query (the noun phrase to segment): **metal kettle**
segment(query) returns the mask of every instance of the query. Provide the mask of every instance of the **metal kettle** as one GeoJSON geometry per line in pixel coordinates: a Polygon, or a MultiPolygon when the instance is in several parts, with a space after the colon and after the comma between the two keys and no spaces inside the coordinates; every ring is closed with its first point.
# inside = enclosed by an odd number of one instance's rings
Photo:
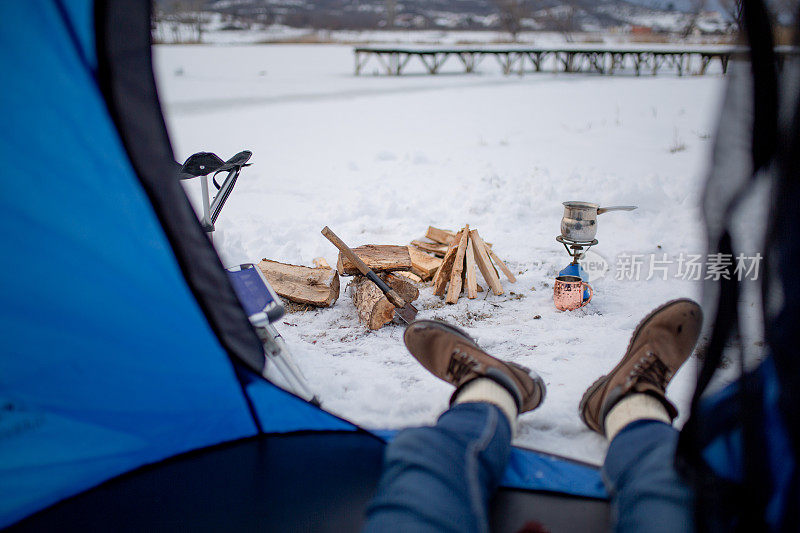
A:
{"type": "Polygon", "coordinates": [[[588,202],[576,201],[570,201],[568,202],[563,202],[564,208],[564,214],[561,221],[561,235],[566,239],[576,242],[590,242],[595,239],[597,231],[597,216],[609,211],[631,211],[637,208],[636,206],[619,206],[601,207],[597,204],[588,202]]]}

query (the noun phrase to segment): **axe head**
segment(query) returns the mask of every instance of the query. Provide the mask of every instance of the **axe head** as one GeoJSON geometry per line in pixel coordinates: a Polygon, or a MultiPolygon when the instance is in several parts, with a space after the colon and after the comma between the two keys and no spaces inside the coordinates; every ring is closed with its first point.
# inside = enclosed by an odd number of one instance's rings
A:
{"type": "Polygon", "coordinates": [[[395,308],[394,315],[395,319],[398,319],[405,324],[409,324],[414,321],[417,315],[418,311],[409,301],[404,306],[395,308]]]}

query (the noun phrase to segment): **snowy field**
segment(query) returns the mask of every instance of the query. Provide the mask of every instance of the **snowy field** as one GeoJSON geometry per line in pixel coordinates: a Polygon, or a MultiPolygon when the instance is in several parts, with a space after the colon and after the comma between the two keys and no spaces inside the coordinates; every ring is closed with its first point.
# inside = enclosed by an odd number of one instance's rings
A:
{"type": "MultiPolygon", "coordinates": [[[[253,166],[245,169],[217,224],[215,243],[227,265],[267,258],[308,266],[318,255],[335,264],[336,250],[319,232],[327,224],[352,247],[364,244],[404,244],[423,235],[428,225],[456,230],[469,222],[519,276],[515,285],[504,280],[505,295],[479,294],[479,298],[446,305],[424,285],[417,303],[420,318],[444,319],[464,327],[488,352],[538,370],[548,385],[544,406],[522,417],[516,444],[595,462],[603,460],[606,442],[581,424],[576,407],[585,388],[616,363],[642,315],[669,298],[700,296],[700,282],[676,278],[673,265],[665,282],[659,274],[647,281],[648,261],[643,264],[641,280],[615,279],[618,256],[625,253],[675,260],[681,254],[704,252],[698,202],[723,84],[722,77],[651,77],[544,74],[504,77],[488,59],[476,75],[353,76],[352,48],[335,45],[157,46],[157,74],[176,157],[181,161],[196,151],[211,150],[226,158],[243,149],[253,150],[253,166]],[[596,250],[613,269],[594,283],[594,301],[576,312],[557,312],[552,303],[552,279],[570,260],[556,238],[565,200],[585,200],[607,205],[637,204],[639,210],[601,215],[596,250]]],[[[371,428],[392,428],[431,423],[446,408],[451,388],[427,373],[405,350],[399,325],[370,333],[359,323],[343,277],[341,296],[333,308],[290,314],[277,324],[326,409],[371,428]]],[[[674,378],[669,394],[685,411],[695,371],[695,360],[674,378]]],[[[189,188],[190,197],[197,202],[199,189],[189,188]]]]}

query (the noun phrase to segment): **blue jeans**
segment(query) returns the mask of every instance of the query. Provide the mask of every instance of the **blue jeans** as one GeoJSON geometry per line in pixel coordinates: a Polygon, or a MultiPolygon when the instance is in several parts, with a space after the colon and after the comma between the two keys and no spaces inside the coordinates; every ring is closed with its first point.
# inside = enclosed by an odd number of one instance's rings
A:
{"type": "Polygon", "coordinates": [[[410,532],[488,532],[488,501],[497,487],[506,467],[511,448],[511,429],[508,420],[496,406],[486,403],[465,403],[456,405],[441,415],[435,426],[405,429],[387,447],[383,471],[376,495],[368,509],[365,531],[379,533],[395,531],[410,532]]]}
{"type": "MultiPolygon", "coordinates": [[[[510,452],[511,429],[508,421],[499,409],[488,403],[466,403],[454,406],[442,415],[435,426],[403,430],[387,447],[383,473],[375,496],[367,512],[366,532],[408,531],[423,532],[488,532],[488,503],[504,472],[510,452]]],[[[611,443],[603,470],[604,479],[612,499],[617,531],[692,531],[692,492],[674,470],[674,455],[678,432],[664,423],[652,421],[638,421],[624,428],[611,443]]]]}
{"type": "Polygon", "coordinates": [[[676,532],[687,533],[694,530],[693,509],[693,491],[677,473],[674,464],[678,433],[676,429],[662,422],[649,420],[640,420],[630,424],[621,430],[610,444],[604,464],[602,474],[612,502],[612,520],[618,532],[676,532]]]}

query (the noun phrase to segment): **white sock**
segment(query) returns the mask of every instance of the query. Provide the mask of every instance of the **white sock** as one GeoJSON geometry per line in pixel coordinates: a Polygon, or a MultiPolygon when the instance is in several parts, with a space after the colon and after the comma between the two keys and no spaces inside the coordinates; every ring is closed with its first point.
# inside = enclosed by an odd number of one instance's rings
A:
{"type": "Polygon", "coordinates": [[[639,420],[653,420],[662,421],[668,424],[673,423],[665,407],[659,400],[652,396],[647,394],[635,393],[625,397],[614,406],[607,415],[605,419],[605,435],[610,442],[624,427],[633,422],[639,420]]]}
{"type": "Polygon", "coordinates": [[[516,434],[516,425],[518,412],[515,400],[511,394],[505,388],[489,378],[477,378],[466,385],[461,389],[455,399],[454,404],[481,402],[490,403],[498,407],[505,415],[509,421],[512,429],[512,436],[516,434]]]}

